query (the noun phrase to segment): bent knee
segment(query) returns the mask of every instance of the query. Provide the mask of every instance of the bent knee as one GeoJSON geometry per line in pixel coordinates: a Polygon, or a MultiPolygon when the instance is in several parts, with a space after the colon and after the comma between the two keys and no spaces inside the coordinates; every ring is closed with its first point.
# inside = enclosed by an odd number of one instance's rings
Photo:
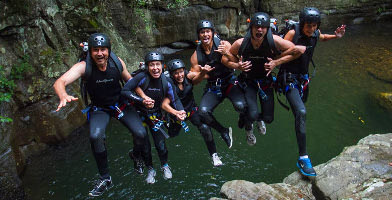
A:
{"type": "Polygon", "coordinates": [[[306,115],[306,109],[304,108],[302,109],[300,109],[296,111],[296,115],[300,117],[305,117],[306,115]]]}
{"type": "Polygon", "coordinates": [[[246,111],[246,104],[244,102],[238,101],[240,102],[235,102],[234,105],[235,110],[240,113],[242,113],[246,111]]]}
{"type": "Polygon", "coordinates": [[[210,113],[210,109],[209,111],[208,107],[199,107],[199,110],[198,111],[201,116],[205,117],[209,115],[210,113]]]}

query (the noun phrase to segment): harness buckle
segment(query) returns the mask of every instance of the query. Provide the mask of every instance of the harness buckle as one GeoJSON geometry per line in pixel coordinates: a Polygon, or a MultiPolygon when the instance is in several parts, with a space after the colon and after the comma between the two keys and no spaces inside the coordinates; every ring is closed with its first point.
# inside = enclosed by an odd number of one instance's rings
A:
{"type": "Polygon", "coordinates": [[[218,77],[215,84],[217,87],[221,87],[222,84],[222,80],[219,78],[218,77]]]}

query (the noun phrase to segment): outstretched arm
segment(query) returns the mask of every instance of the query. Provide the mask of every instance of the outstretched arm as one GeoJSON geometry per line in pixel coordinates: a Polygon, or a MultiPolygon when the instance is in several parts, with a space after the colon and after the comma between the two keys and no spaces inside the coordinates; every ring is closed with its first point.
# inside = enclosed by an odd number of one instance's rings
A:
{"type": "Polygon", "coordinates": [[[335,34],[334,35],[328,34],[321,34],[321,30],[320,33],[320,38],[318,38],[322,41],[327,41],[329,40],[343,37],[345,33],[345,29],[346,25],[342,25],[335,30],[335,34]]]}
{"type": "Polygon", "coordinates": [[[59,111],[62,107],[66,106],[67,102],[69,102],[78,100],[78,98],[67,94],[65,87],[69,84],[73,82],[84,74],[86,66],[86,62],[82,61],[82,62],[77,63],[70,68],[72,69],[70,69],[59,78],[56,81],[53,86],[55,92],[59,98],[60,100],[59,104],[56,110],[57,111],[59,111]]]}

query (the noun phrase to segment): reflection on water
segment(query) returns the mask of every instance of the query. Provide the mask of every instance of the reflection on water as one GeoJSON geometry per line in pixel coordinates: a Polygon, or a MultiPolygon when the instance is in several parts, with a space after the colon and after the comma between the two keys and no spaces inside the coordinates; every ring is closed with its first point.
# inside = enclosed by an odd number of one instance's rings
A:
{"type": "MultiPolygon", "coordinates": [[[[216,118],[226,126],[232,125],[234,139],[233,148],[229,150],[219,136],[215,134],[218,152],[225,165],[218,168],[213,167],[203,140],[195,128],[191,126],[190,134],[183,134],[167,141],[169,152],[169,163],[173,172],[173,179],[165,181],[159,168],[157,175],[158,183],[151,185],[146,185],[144,176],[138,175],[131,170],[133,164],[127,155],[132,143],[129,133],[114,119],[107,129],[107,140],[111,173],[115,186],[107,193],[103,195],[103,199],[208,199],[214,196],[218,197],[221,186],[224,182],[235,179],[240,179],[256,182],[277,183],[296,170],[297,148],[294,130],[294,122],[292,113],[285,110],[276,103],[275,120],[272,124],[267,126],[266,136],[257,135],[257,144],[251,147],[246,144],[245,133],[236,127],[238,117],[229,102],[226,101],[215,109],[216,118]]],[[[385,80],[391,79],[391,44],[392,33],[384,30],[392,30],[392,24],[377,24],[347,27],[347,32],[344,38],[324,43],[320,41],[315,53],[317,73],[310,86],[310,95],[307,104],[307,132],[308,150],[314,165],[325,162],[339,154],[345,146],[356,144],[358,140],[370,134],[386,133],[392,130],[391,115],[378,105],[373,97],[376,93],[392,91],[392,85],[385,80]]],[[[28,195],[32,199],[89,199],[87,195],[97,174],[96,164],[92,157],[86,130],[72,137],[69,143],[57,146],[38,158],[33,159],[28,167],[23,181],[28,195]]],[[[192,51],[184,51],[179,56],[189,63],[189,57],[192,51]]],[[[197,86],[195,94],[198,101],[202,94],[202,86],[197,86]]],[[[159,162],[155,150],[152,151],[156,169],[159,162]]]]}

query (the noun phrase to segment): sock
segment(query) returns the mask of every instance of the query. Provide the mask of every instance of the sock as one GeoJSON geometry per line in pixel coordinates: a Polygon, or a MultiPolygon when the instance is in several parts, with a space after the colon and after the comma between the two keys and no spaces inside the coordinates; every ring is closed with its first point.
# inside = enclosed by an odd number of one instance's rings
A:
{"type": "Polygon", "coordinates": [[[299,159],[307,159],[308,157],[308,155],[303,155],[305,156],[300,156],[299,159]]]}

